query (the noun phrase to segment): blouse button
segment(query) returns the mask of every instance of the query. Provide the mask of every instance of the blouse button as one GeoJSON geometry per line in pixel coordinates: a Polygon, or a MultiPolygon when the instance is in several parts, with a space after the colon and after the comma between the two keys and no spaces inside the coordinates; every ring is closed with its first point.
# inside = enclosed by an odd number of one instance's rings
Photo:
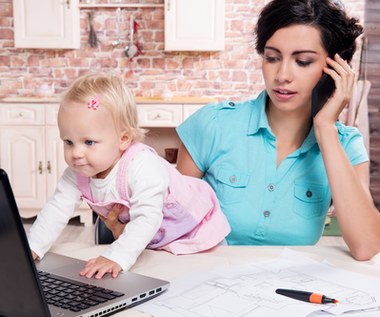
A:
{"type": "Polygon", "coordinates": [[[229,102],[228,104],[233,107],[234,105],[235,107],[235,103],[233,102],[229,102]]]}
{"type": "Polygon", "coordinates": [[[306,193],[306,196],[309,198],[311,198],[313,194],[312,193],[309,189],[306,193]]]}
{"type": "Polygon", "coordinates": [[[269,184],[268,187],[267,187],[270,192],[274,191],[275,187],[273,184],[269,184]]]}
{"type": "Polygon", "coordinates": [[[269,217],[270,215],[270,211],[266,210],[263,212],[264,217],[269,217]]]}
{"type": "Polygon", "coordinates": [[[233,175],[229,177],[229,181],[232,183],[235,183],[237,181],[237,177],[234,175],[233,175]]]}

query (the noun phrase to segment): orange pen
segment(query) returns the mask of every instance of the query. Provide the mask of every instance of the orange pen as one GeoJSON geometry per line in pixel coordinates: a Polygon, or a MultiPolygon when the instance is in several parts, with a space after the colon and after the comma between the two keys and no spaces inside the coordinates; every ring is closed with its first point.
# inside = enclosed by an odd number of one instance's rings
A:
{"type": "Polygon", "coordinates": [[[328,297],[324,295],[311,292],[302,291],[298,290],[286,289],[278,289],[277,288],[276,293],[294,299],[306,302],[314,303],[319,304],[335,304],[339,302],[338,300],[331,298],[328,297]]]}

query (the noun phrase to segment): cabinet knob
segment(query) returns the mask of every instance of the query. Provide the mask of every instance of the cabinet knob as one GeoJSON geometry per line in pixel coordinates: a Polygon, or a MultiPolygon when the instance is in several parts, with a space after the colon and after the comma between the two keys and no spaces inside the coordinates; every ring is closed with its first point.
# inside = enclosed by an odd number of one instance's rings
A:
{"type": "Polygon", "coordinates": [[[18,116],[21,118],[23,117],[23,113],[21,111],[18,116]]]}
{"type": "Polygon", "coordinates": [[[40,175],[41,174],[43,173],[42,161],[39,161],[38,170],[40,175]]]}
{"type": "Polygon", "coordinates": [[[49,160],[47,163],[47,170],[50,175],[52,170],[51,167],[51,163],[49,160]]]}

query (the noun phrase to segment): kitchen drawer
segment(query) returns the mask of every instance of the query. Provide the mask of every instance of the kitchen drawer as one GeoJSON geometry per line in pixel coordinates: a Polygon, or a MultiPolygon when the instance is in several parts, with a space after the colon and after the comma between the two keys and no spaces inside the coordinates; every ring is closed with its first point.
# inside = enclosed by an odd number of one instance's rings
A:
{"type": "Polygon", "coordinates": [[[185,120],[195,112],[204,106],[204,104],[184,104],[183,109],[183,121],[185,120]]]}
{"type": "Polygon", "coordinates": [[[11,104],[0,104],[0,124],[5,125],[20,125],[24,124],[35,125],[43,125],[45,120],[44,107],[40,105],[30,104],[17,104],[13,103],[11,104]]]}
{"type": "Polygon", "coordinates": [[[46,118],[45,116],[46,124],[49,125],[57,125],[57,117],[59,108],[59,104],[48,104],[46,105],[45,106],[45,112],[46,118]]]}
{"type": "Polygon", "coordinates": [[[179,125],[182,121],[182,105],[178,104],[166,104],[162,105],[142,104],[137,105],[138,112],[139,124],[143,127],[175,127],[179,125]]]}

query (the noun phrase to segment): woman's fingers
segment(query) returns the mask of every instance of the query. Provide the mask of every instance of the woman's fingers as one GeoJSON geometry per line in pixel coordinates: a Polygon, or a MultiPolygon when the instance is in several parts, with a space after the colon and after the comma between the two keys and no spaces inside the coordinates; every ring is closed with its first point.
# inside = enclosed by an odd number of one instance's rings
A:
{"type": "Polygon", "coordinates": [[[355,74],[350,65],[337,54],[336,54],[333,59],[327,57],[327,64],[333,69],[329,68],[325,69],[326,74],[327,73],[334,79],[337,91],[340,93],[345,103],[347,103],[351,97],[353,85],[355,81],[355,74]]]}

